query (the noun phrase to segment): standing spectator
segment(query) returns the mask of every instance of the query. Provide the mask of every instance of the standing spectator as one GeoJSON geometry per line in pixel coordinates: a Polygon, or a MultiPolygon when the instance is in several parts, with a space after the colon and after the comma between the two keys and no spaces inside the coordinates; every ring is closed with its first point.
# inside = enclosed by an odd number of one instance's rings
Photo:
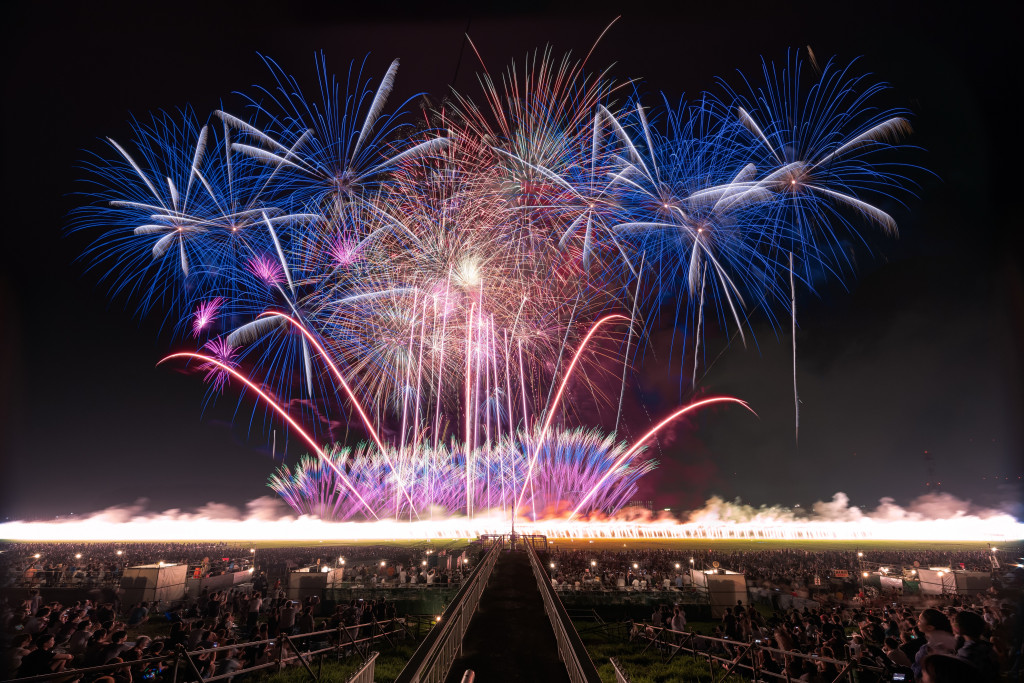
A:
{"type": "Polygon", "coordinates": [[[249,597],[247,627],[250,632],[255,630],[258,621],[259,613],[262,607],[262,600],[260,592],[255,592],[249,597]]]}
{"type": "Polygon", "coordinates": [[[296,619],[296,602],[288,600],[281,608],[280,613],[279,627],[282,634],[289,635],[294,634],[296,619]]]}
{"type": "Polygon", "coordinates": [[[303,634],[312,633],[314,630],[315,620],[312,614],[313,608],[311,606],[303,608],[303,609],[301,614],[297,621],[297,630],[299,634],[303,634]]]}
{"type": "Polygon", "coordinates": [[[673,631],[686,632],[687,621],[684,609],[682,607],[676,606],[671,621],[671,627],[673,631]]]}

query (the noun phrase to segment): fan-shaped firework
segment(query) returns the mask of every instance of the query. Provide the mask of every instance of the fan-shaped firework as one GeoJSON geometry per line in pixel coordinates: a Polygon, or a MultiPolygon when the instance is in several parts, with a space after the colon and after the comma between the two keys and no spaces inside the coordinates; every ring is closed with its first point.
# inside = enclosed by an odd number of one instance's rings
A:
{"type": "MultiPolygon", "coordinates": [[[[409,516],[423,518],[456,513],[465,506],[466,455],[449,444],[432,445],[424,443],[404,454],[392,452],[389,460],[403,463],[400,470],[392,468],[377,449],[365,443],[353,449],[337,446],[327,450],[324,458],[302,457],[294,468],[283,464],[271,478],[268,485],[299,513],[337,521],[363,516],[366,512],[359,501],[348,495],[343,475],[361,491],[378,518],[409,516]]],[[[526,486],[523,509],[535,519],[567,512],[609,472],[613,474],[610,485],[598,487],[600,492],[587,504],[594,510],[613,512],[624,506],[637,491],[637,480],[657,466],[654,460],[635,459],[616,466],[627,446],[615,443],[614,437],[593,429],[551,433],[540,445],[521,434],[509,435],[471,457],[479,463],[472,476],[473,497],[484,508],[507,515],[516,504],[517,494],[526,486]],[[538,453],[538,466],[528,483],[526,478],[532,450],[538,453]]]]}
{"type": "Polygon", "coordinates": [[[251,120],[221,111],[205,126],[192,113],[162,114],[136,127],[137,140],[89,163],[98,202],[81,211],[76,228],[101,231],[89,256],[108,269],[114,295],[129,294],[141,314],[165,308],[177,340],[192,335],[206,350],[171,355],[194,360],[219,392],[232,377],[309,444],[316,457],[278,471],[270,485],[298,510],[332,518],[401,516],[500,508],[510,513],[615,511],[654,464],[637,458],[645,442],[672,420],[707,403],[742,402],[727,398],[703,400],[677,410],[628,447],[611,435],[570,429],[577,406],[617,395],[622,353],[666,312],[694,353],[692,383],[696,383],[700,339],[709,323],[734,329],[746,339],[750,315],[774,316],[787,301],[794,254],[803,278],[842,270],[840,235],[855,234],[858,218],[893,232],[893,220],[870,201],[894,193],[903,179],[880,153],[909,128],[903,116],[874,107],[878,87],[829,64],[815,84],[803,88],[799,60],[788,61],[781,74],[766,65],[767,84],[746,95],[730,90],[662,111],[648,109],[602,72],[589,73],[586,61],[553,60],[547,50],[512,68],[498,84],[485,72],[483,106],[458,93],[423,126],[402,125],[402,107],[388,107],[398,70],[397,59],[374,88],[358,69],[344,93],[319,59],[319,100],[306,99],[298,82],[269,60],[274,84],[249,97],[251,120]],[[372,443],[325,450],[318,445],[322,418],[341,409],[355,416],[372,443]]]}

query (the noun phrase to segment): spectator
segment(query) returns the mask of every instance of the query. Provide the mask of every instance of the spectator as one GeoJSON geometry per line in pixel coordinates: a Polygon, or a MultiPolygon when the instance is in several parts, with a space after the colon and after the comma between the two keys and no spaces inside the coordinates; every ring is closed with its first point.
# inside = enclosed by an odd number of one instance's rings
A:
{"type": "Polygon", "coordinates": [[[71,654],[57,654],[54,650],[55,641],[52,635],[42,634],[36,638],[36,649],[23,655],[20,668],[18,670],[18,677],[26,677],[59,672],[63,672],[68,664],[73,658],[71,654]]]}
{"type": "Polygon", "coordinates": [[[960,636],[964,642],[956,652],[956,656],[969,663],[977,669],[979,683],[987,683],[998,679],[998,663],[991,643],[981,638],[986,625],[983,617],[975,612],[964,610],[955,614],[953,621],[953,628],[954,634],[960,636]]]}
{"type": "Polygon", "coordinates": [[[965,683],[979,681],[979,672],[969,663],[956,657],[943,654],[930,654],[922,660],[920,680],[924,683],[965,683]]]}

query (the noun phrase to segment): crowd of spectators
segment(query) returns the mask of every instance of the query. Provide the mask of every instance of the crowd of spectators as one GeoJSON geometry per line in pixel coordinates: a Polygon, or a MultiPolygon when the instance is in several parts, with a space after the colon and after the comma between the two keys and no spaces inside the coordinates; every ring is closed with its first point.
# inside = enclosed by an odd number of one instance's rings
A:
{"type": "MultiPolygon", "coordinates": [[[[1004,621],[990,599],[978,604],[919,609],[897,604],[883,609],[815,608],[780,610],[769,613],[742,603],[728,609],[711,631],[695,638],[688,644],[695,649],[732,660],[743,644],[757,643],[754,657],[760,670],[801,681],[833,681],[850,661],[876,673],[878,680],[996,682],[1004,672],[1014,676],[1019,668],[1019,614],[1012,610],[1004,621]]],[[[664,648],[683,642],[686,618],[667,617],[664,607],[658,607],[648,622],[635,624],[632,637],[653,640],[659,628],[671,629],[659,635],[664,648]]]]}
{"type": "Polygon", "coordinates": [[[19,543],[0,543],[0,588],[16,586],[104,588],[118,585],[126,567],[156,563],[200,565],[207,559],[207,575],[227,571],[230,560],[237,558],[251,558],[252,547],[221,543],[76,543],[50,542],[33,544],[19,543]],[[222,558],[229,558],[229,562],[224,562],[222,558]]]}
{"type": "MultiPolygon", "coordinates": [[[[89,589],[116,589],[126,568],[146,564],[183,564],[190,567],[189,578],[209,577],[253,567],[258,575],[276,577],[279,585],[289,571],[304,567],[344,567],[343,580],[351,583],[384,586],[444,586],[458,584],[466,569],[467,555],[450,555],[445,549],[437,552],[425,547],[320,545],[302,548],[287,547],[261,548],[248,545],[216,543],[7,543],[0,545],[0,587],[79,587],[89,589]]],[[[106,590],[103,597],[113,597],[117,590],[106,590]]]]}
{"type": "Polygon", "coordinates": [[[302,636],[330,629],[335,635],[306,639],[304,647],[326,646],[339,640],[342,626],[348,640],[364,638],[373,624],[398,619],[394,604],[377,591],[366,591],[366,599],[347,598],[326,611],[318,594],[294,601],[287,592],[287,572],[303,567],[313,571],[343,567],[345,581],[357,595],[360,589],[447,586],[459,585],[474,552],[435,551],[428,546],[341,546],[254,548],[247,545],[195,543],[0,544],[0,585],[5,597],[0,608],[0,624],[4,656],[0,680],[52,673],[62,674],[61,681],[85,680],[106,683],[129,683],[160,678],[167,664],[138,662],[180,649],[202,652],[193,658],[204,678],[288,658],[290,645],[281,635],[302,636]],[[198,596],[159,605],[143,601],[125,603],[117,584],[128,566],[160,564],[187,564],[190,578],[212,577],[224,572],[247,571],[246,582],[221,590],[202,589],[198,596]],[[75,670],[110,664],[125,665],[98,675],[77,675],[75,670]],[[72,595],[84,597],[63,603],[50,597],[72,595]]]}
{"type": "Polygon", "coordinates": [[[930,550],[905,551],[891,550],[863,552],[855,551],[814,551],[787,549],[744,551],[646,549],[642,550],[581,550],[578,543],[566,548],[564,543],[550,548],[546,556],[554,586],[559,589],[578,590],[656,590],[685,589],[691,585],[690,569],[701,570],[722,567],[745,575],[752,588],[780,591],[804,597],[828,593],[852,596],[861,592],[863,571],[883,567],[897,575],[905,568],[908,575],[916,571],[914,562],[923,567],[940,566],[979,571],[991,571],[990,552],[983,550],[964,550],[960,551],[930,550]]]}
{"type": "Polygon", "coordinates": [[[746,575],[749,599],[727,609],[719,621],[703,625],[704,635],[689,642],[691,647],[731,660],[738,651],[736,643],[755,643],[758,669],[802,681],[832,681],[849,661],[876,670],[882,681],[901,674],[909,681],[997,681],[1001,672],[1019,672],[1021,639],[1021,581],[1005,586],[995,581],[989,590],[967,597],[951,594],[905,596],[896,592],[864,591],[863,574],[885,567],[888,572],[913,578],[917,567],[937,566],[991,572],[990,551],[900,550],[872,551],[811,551],[788,549],[726,552],[714,550],[595,550],[573,546],[550,549],[545,557],[554,587],[564,590],[649,592],[653,610],[649,618],[634,625],[633,636],[653,640],[659,634],[665,648],[682,641],[689,617],[691,626],[700,598],[691,581],[691,571],[726,569],[746,575]],[[780,604],[779,596],[812,598],[795,609],[789,599],[780,604]]]}
{"type": "MultiPolygon", "coordinates": [[[[0,611],[4,679],[50,673],[65,675],[65,681],[132,683],[161,677],[164,664],[139,662],[180,648],[200,652],[195,661],[205,678],[288,657],[289,643],[279,635],[300,635],[346,627],[356,639],[376,622],[397,618],[393,603],[368,590],[365,600],[347,597],[327,610],[315,594],[299,602],[290,598],[282,582],[291,568],[334,569],[343,566],[352,590],[457,584],[472,554],[433,552],[429,546],[327,546],[267,549],[225,544],[67,544],[7,545],[0,548],[1,583],[6,597],[0,611]],[[245,564],[231,558],[240,557],[255,564],[251,581],[219,591],[203,590],[198,597],[173,604],[122,603],[114,580],[126,566],[166,561],[198,567],[207,575],[245,564]],[[88,592],[89,598],[59,601],[50,592],[76,584],[34,577],[64,575],[81,567],[97,567],[110,590],[88,592]],[[78,676],[75,670],[105,664],[121,665],[100,677],[78,676]]],[[[761,588],[794,595],[813,586],[816,600],[797,610],[768,600],[755,605],[743,600],[713,624],[703,624],[699,647],[727,658],[734,655],[737,643],[759,642],[758,667],[799,680],[832,680],[845,661],[907,675],[907,680],[996,680],[997,674],[1020,667],[1020,586],[1008,592],[993,589],[965,601],[956,596],[933,596],[915,601],[891,595],[869,599],[857,590],[859,570],[866,566],[950,566],[976,569],[990,566],[987,552],[908,551],[820,552],[786,549],[739,552],[707,550],[594,550],[561,546],[544,553],[553,583],[561,588],[658,592],[649,622],[636,626],[637,637],[648,637],[659,628],[686,633],[697,616],[687,598],[689,570],[720,566],[745,574],[755,600],[761,588]],[[815,580],[838,572],[848,573],[848,581],[815,587],[815,580]],[[970,678],[948,678],[957,667],[972,674],[970,678]]]]}
{"type": "Polygon", "coordinates": [[[161,614],[164,634],[154,637],[140,634],[138,630],[149,619],[149,604],[144,602],[134,604],[124,616],[116,613],[111,603],[95,604],[88,600],[66,606],[56,602],[43,603],[37,590],[19,606],[8,602],[0,612],[5,642],[2,680],[53,673],[64,673],[63,681],[82,680],[122,683],[160,678],[168,665],[167,661],[143,661],[182,649],[199,655],[192,657],[204,678],[287,658],[291,644],[281,635],[300,636],[331,630],[331,635],[321,635],[319,640],[305,640],[298,648],[309,649],[339,642],[339,627],[346,627],[352,641],[366,636],[373,623],[397,619],[393,604],[384,599],[354,600],[336,606],[330,615],[321,614],[319,599],[313,595],[301,603],[282,597],[266,600],[257,592],[233,589],[207,594],[161,614]],[[75,674],[75,670],[113,664],[125,665],[94,675],[75,674]]]}

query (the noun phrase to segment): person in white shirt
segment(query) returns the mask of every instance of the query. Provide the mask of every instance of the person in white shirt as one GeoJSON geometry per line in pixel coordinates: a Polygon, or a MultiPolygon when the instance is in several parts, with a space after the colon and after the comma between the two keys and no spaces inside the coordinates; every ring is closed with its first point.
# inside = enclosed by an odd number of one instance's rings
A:
{"type": "Polygon", "coordinates": [[[684,632],[686,631],[687,622],[685,613],[682,607],[675,607],[673,616],[670,622],[670,626],[673,631],[684,632]]]}

